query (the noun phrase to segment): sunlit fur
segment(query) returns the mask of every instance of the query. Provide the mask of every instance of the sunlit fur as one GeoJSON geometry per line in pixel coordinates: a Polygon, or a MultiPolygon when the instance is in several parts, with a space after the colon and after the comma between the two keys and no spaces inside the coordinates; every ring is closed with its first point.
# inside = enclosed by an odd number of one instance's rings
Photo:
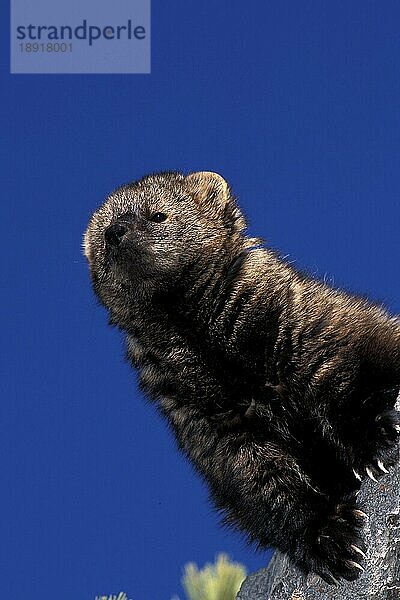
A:
{"type": "Polygon", "coordinates": [[[117,189],[93,215],[83,240],[95,292],[109,312],[111,322],[126,332],[127,356],[138,372],[142,390],[155,402],[175,433],[179,446],[208,484],[214,505],[224,513],[224,521],[243,531],[261,547],[274,546],[286,553],[306,572],[314,571],[331,583],[341,578],[354,579],[359,575],[365,549],[362,537],[363,514],[357,506],[356,492],[367,469],[376,479],[383,473],[377,461],[386,469],[397,461],[399,422],[393,408],[400,383],[400,322],[376,304],[335,289],[300,272],[258,241],[245,235],[245,221],[224,179],[214,173],[181,174],[172,172],[151,175],[117,189]],[[129,230],[115,249],[105,244],[105,229],[122,217],[129,230]],[[158,211],[168,216],[162,223],[151,222],[151,215],[158,211]]]}

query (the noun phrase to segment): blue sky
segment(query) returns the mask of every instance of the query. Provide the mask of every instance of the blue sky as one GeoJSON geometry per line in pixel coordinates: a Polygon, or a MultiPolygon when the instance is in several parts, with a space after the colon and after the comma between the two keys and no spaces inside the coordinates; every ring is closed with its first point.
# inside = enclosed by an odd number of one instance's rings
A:
{"type": "Polygon", "coordinates": [[[180,588],[181,569],[188,560],[203,564],[223,550],[252,570],[262,567],[269,556],[249,549],[237,533],[222,530],[208,502],[206,489],[177,450],[166,427],[137,391],[135,376],[123,359],[121,334],[107,326],[106,314],[93,297],[80,243],[90,213],[114,187],[154,170],[214,170],[224,175],[231,183],[251,224],[250,228],[310,273],[384,302],[394,312],[400,312],[400,283],[398,263],[400,167],[400,8],[398,2],[348,1],[198,2],[152,0],[152,75],[9,75],[7,15],[2,5],[1,68],[2,191],[3,351],[1,425],[1,591],[7,599],[83,599],[124,590],[132,600],[169,600],[180,588]]]}

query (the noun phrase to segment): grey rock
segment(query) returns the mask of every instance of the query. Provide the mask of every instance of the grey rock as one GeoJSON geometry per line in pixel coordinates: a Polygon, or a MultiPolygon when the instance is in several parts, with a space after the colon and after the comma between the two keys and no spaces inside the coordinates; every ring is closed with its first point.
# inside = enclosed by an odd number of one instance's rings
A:
{"type": "MultiPolygon", "coordinates": [[[[287,557],[278,552],[275,553],[268,567],[250,575],[243,583],[236,600],[364,600],[400,600],[400,466],[398,465],[376,483],[367,478],[363,482],[359,495],[360,502],[364,511],[368,514],[365,530],[368,548],[366,566],[366,570],[356,582],[341,581],[337,586],[328,585],[316,575],[305,577],[287,557]]],[[[400,411],[400,395],[396,407],[400,411]]]]}

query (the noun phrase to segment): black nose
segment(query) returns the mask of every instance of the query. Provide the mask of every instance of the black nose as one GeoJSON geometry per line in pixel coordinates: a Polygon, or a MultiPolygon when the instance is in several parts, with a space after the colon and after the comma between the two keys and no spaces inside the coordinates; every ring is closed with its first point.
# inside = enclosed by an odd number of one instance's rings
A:
{"type": "Polygon", "coordinates": [[[105,231],[105,238],[106,244],[112,247],[118,247],[123,237],[128,230],[127,226],[119,224],[120,223],[116,223],[109,226],[105,231]]]}

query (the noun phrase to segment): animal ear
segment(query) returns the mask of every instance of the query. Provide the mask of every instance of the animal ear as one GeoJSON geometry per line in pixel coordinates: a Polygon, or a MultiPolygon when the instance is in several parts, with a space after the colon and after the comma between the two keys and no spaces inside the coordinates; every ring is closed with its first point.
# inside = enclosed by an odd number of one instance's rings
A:
{"type": "Polygon", "coordinates": [[[230,199],[229,186],[222,176],[213,172],[203,171],[189,174],[186,178],[186,180],[189,190],[197,202],[206,205],[223,208],[230,199]]]}
{"type": "Polygon", "coordinates": [[[223,219],[226,225],[241,230],[246,226],[244,219],[233,198],[228,184],[222,176],[214,172],[204,171],[189,174],[186,178],[186,182],[189,191],[202,210],[206,212],[212,217],[223,219]]]}

